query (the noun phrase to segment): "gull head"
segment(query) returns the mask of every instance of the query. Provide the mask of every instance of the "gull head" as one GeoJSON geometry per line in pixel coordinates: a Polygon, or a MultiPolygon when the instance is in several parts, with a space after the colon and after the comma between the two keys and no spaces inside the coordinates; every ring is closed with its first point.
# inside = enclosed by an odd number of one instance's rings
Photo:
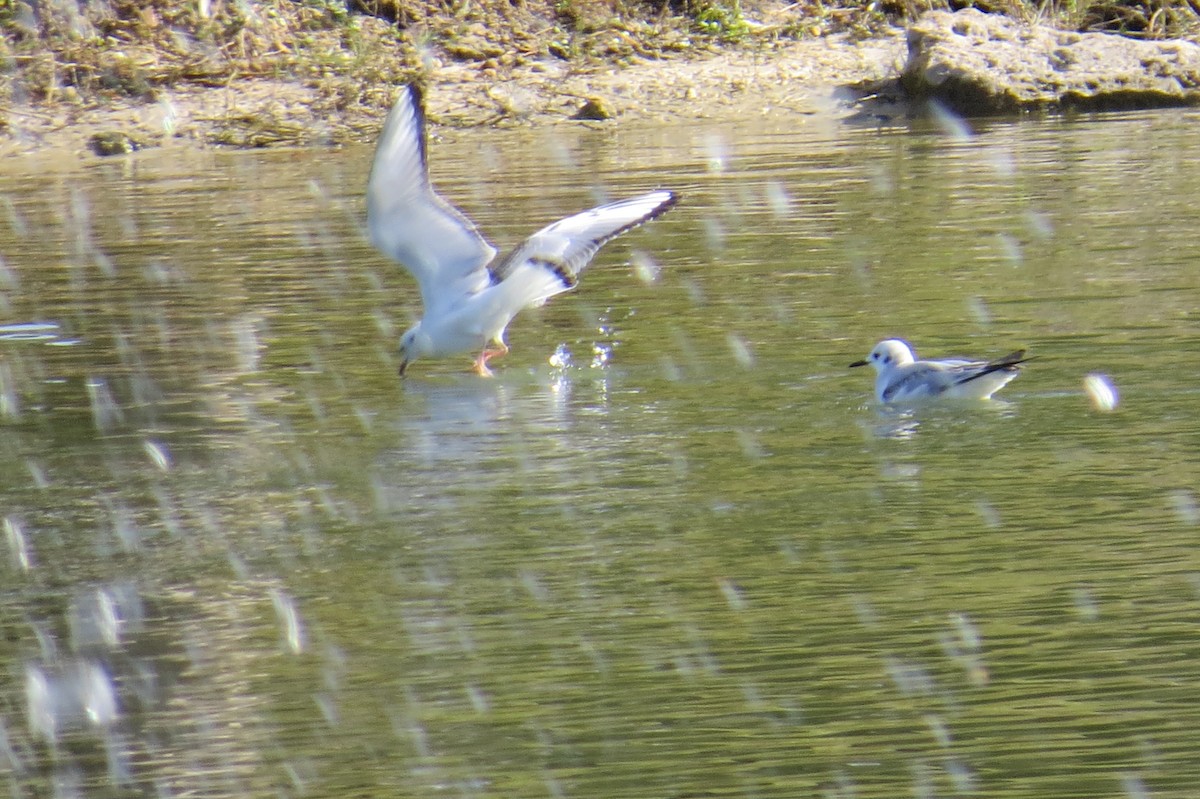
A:
{"type": "Polygon", "coordinates": [[[399,349],[400,361],[399,372],[400,376],[404,376],[409,365],[424,355],[429,354],[432,350],[430,339],[421,329],[421,323],[418,322],[405,332],[400,339],[399,349]]]}
{"type": "Polygon", "coordinates": [[[879,373],[914,363],[916,359],[913,351],[907,343],[898,339],[887,339],[876,344],[867,358],[850,364],[850,368],[870,365],[879,373]]]}

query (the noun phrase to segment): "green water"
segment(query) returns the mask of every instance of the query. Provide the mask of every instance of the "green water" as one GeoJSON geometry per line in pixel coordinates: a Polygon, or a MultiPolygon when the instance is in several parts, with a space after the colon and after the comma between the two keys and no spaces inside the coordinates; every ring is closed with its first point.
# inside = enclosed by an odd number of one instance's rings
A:
{"type": "Polygon", "coordinates": [[[420,311],[413,281],[373,252],[360,233],[369,149],[267,153],[154,153],[84,165],[13,161],[0,165],[0,322],[43,326],[0,329],[0,514],[6,519],[0,561],[0,778],[13,796],[929,797],[1190,797],[1200,779],[1200,556],[1197,552],[1200,247],[1193,204],[1200,182],[1194,111],[995,124],[964,140],[930,129],[854,129],[794,117],[739,126],[458,132],[430,144],[436,183],[500,246],[598,198],[670,186],[685,198],[667,217],[608,246],[575,292],[517,318],[493,381],[464,373],[470,359],[418,363],[397,379],[396,336],[420,311]],[[871,376],[845,367],[885,336],[908,337],[923,354],[990,356],[1027,346],[1038,359],[992,403],[893,412],[873,405],[871,376]],[[1096,409],[1082,388],[1089,373],[1106,374],[1121,395],[1113,413],[1096,409]],[[636,249],[662,270],[648,283],[629,265],[636,249]],[[566,369],[548,363],[560,345],[572,356],[566,369]]]}

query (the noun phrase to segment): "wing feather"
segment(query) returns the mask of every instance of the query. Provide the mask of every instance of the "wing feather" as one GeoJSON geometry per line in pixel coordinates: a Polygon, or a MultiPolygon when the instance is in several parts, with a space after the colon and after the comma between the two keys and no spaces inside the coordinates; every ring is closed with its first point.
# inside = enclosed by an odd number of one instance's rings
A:
{"type": "Polygon", "coordinates": [[[537,303],[575,287],[580,274],[604,244],[626,232],[660,216],[678,202],[678,197],[671,191],[660,190],[606,204],[555,222],[529,237],[490,270],[492,281],[518,283],[525,304],[537,303]]]}
{"type": "Polygon", "coordinates": [[[904,374],[890,383],[882,393],[882,399],[886,402],[914,396],[936,396],[944,392],[953,382],[951,370],[935,362],[917,362],[907,367],[904,374]]]}
{"type": "MultiPolygon", "coordinates": [[[[971,374],[964,374],[956,381],[956,385],[967,383],[998,371],[1019,371],[1018,366],[1028,360],[1024,357],[1027,350],[1021,349],[991,361],[970,364],[971,374]]],[[[968,367],[964,367],[960,370],[965,373],[968,367]]]]}
{"type": "Polygon", "coordinates": [[[422,91],[413,83],[402,91],[388,116],[378,141],[367,189],[367,220],[371,241],[381,252],[404,266],[418,281],[426,311],[482,290],[491,282],[486,268],[497,253],[461,211],[441,198],[433,189],[428,176],[425,121],[422,91]]]}

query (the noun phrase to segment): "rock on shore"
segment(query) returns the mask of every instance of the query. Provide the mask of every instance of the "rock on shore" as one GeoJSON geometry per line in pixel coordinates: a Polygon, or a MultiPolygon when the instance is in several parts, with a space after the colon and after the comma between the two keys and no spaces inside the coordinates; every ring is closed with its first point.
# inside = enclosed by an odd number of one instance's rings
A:
{"type": "Polygon", "coordinates": [[[911,100],[935,99],[953,112],[965,116],[1028,110],[1076,108],[1094,110],[1200,105],[1200,45],[1184,40],[1142,41],[1111,34],[1067,32],[968,9],[956,12],[930,11],[909,27],[907,35],[909,55],[900,80],[911,100]]]}

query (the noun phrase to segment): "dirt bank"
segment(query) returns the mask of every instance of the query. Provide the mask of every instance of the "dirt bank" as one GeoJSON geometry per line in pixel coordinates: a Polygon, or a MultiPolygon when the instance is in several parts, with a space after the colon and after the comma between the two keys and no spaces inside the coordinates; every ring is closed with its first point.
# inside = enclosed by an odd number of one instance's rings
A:
{"type": "MultiPolygon", "coordinates": [[[[800,41],[782,41],[769,48],[732,48],[662,59],[639,57],[621,64],[577,65],[556,59],[534,62],[496,74],[475,64],[432,59],[424,73],[431,118],[437,124],[456,126],[543,124],[618,124],[629,119],[679,120],[726,118],[777,112],[812,113],[831,110],[828,99],[835,87],[895,75],[905,54],[902,35],[858,40],[841,34],[800,41]],[[611,115],[611,119],[595,121],[576,118],[587,105],[590,117],[611,115]]],[[[372,140],[382,122],[384,104],[355,106],[336,111],[326,108],[320,87],[290,79],[248,78],[214,88],[187,84],[160,88],[152,101],[115,97],[103,103],[79,104],[68,102],[10,107],[8,133],[0,141],[0,152],[10,156],[50,147],[81,158],[93,157],[97,135],[119,147],[323,145],[372,140]]],[[[390,84],[374,87],[378,93],[390,94],[390,84]]]]}
{"type": "MultiPolygon", "coordinates": [[[[418,79],[426,84],[430,118],[436,126],[621,124],[630,120],[736,119],[757,114],[850,114],[851,109],[831,101],[834,89],[897,78],[908,53],[903,30],[921,8],[899,0],[826,4],[815,0],[474,0],[462,4],[431,0],[223,0],[58,0],[53,3],[17,0],[0,6],[0,82],[0,158],[40,151],[82,160],[154,147],[326,146],[373,140],[399,84],[418,79]]],[[[1085,4],[1077,19],[1057,18],[1055,24],[1130,31],[1138,17],[1100,0],[1085,4]]],[[[1200,29],[1195,0],[1174,0],[1165,13],[1143,20],[1142,36],[1200,29]]],[[[1007,11],[1023,24],[1042,17],[1042,11],[1016,3],[1007,11]]]]}

